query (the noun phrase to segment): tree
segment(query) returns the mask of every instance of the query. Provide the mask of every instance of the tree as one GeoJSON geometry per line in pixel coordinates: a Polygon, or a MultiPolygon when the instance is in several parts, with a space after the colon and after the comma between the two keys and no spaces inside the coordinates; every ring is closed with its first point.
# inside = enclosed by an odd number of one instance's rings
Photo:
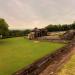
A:
{"type": "Polygon", "coordinates": [[[22,34],[25,35],[29,34],[31,31],[30,29],[27,29],[23,31],[22,34]]]}
{"type": "Polygon", "coordinates": [[[60,25],[62,24],[56,25],[51,24],[45,27],[47,30],[47,31],[51,32],[54,31],[52,32],[57,31],[65,31],[73,29],[75,29],[75,21],[71,24],[66,24],[60,25]]]}
{"type": "Polygon", "coordinates": [[[2,18],[0,18],[0,36],[1,34],[3,39],[4,38],[7,36],[8,32],[8,25],[4,19],[2,18]]]}
{"type": "Polygon", "coordinates": [[[75,29],[75,20],[72,24],[72,29],[75,29]]]}

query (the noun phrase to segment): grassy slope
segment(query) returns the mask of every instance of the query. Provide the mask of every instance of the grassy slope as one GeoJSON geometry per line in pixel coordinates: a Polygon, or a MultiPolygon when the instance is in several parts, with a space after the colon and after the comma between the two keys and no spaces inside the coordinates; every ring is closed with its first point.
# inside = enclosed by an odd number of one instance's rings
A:
{"type": "Polygon", "coordinates": [[[63,46],[63,44],[56,43],[42,42],[34,43],[34,41],[32,41],[22,38],[12,38],[8,39],[0,40],[0,75],[10,75],[14,72],[26,66],[36,60],[40,58],[49,53],[51,53],[57,49],[63,46]]]}
{"type": "Polygon", "coordinates": [[[75,55],[73,55],[67,64],[65,64],[61,71],[57,74],[59,75],[75,75],[75,55]]]}

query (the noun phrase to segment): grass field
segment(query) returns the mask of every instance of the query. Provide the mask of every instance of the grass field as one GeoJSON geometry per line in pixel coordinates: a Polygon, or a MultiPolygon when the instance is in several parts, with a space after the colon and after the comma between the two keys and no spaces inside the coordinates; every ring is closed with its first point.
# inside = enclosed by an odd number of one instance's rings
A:
{"type": "Polygon", "coordinates": [[[47,54],[54,52],[55,50],[63,46],[64,44],[57,43],[43,42],[36,42],[25,39],[23,37],[20,37],[16,38],[12,38],[0,40],[0,75],[10,75],[16,71],[22,68],[23,68],[29,64],[30,64],[36,60],[46,55],[47,54]]]}
{"type": "Polygon", "coordinates": [[[58,74],[59,75],[75,75],[75,55],[73,55],[69,61],[68,60],[68,64],[67,62],[62,69],[58,74]]]}

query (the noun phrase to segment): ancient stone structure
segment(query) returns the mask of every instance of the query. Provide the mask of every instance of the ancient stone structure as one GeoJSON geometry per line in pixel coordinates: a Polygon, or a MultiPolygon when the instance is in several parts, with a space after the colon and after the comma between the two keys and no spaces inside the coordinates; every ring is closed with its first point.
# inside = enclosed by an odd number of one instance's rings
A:
{"type": "Polygon", "coordinates": [[[51,40],[72,40],[75,36],[75,30],[70,30],[60,33],[61,35],[60,37],[58,32],[53,33],[55,32],[50,32],[55,34],[53,35],[48,35],[47,37],[47,33],[48,33],[46,29],[40,29],[36,28],[34,29],[28,34],[28,38],[32,40],[34,39],[43,40],[41,39],[48,40],[46,39],[51,40]],[[63,34],[62,35],[62,33],[63,33],[63,34]],[[56,37],[56,35],[57,35],[57,36],[56,37]]]}
{"type": "Polygon", "coordinates": [[[38,37],[47,36],[47,30],[45,29],[40,29],[36,28],[34,29],[28,34],[28,38],[31,39],[37,39],[38,37]]]}
{"type": "Polygon", "coordinates": [[[35,33],[33,32],[32,32],[28,34],[28,39],[31,39],[29,40],[34,39],[35,35],[34,37],[35,33]]]}
{"type": "Polygon", "coordinates": [[[67,31],[63,34],[61,38],[65,40],[72,40],[75,36],[75,30],[71,30],[67,31]]]}

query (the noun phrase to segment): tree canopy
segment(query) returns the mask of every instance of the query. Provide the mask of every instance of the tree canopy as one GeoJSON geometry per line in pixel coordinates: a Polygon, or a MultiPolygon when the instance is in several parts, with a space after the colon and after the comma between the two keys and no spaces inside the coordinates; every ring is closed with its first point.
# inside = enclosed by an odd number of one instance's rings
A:
{"type": "Polygon", "coordinates": [[[71,23],[73,24],[66,24],[60,25],[62,24],[57,25],[49,24],[49,25],[45,27],[49,32],[56,31],[65,31],[73,29],[75,29],[75,22],[71,23]]]}
{"type": "Polygon", "coordinates": [[[8,25],[4,19],[2,18],[0,18],[0,35],[4,36],[7,35],[8,31],[8,25]]]}

